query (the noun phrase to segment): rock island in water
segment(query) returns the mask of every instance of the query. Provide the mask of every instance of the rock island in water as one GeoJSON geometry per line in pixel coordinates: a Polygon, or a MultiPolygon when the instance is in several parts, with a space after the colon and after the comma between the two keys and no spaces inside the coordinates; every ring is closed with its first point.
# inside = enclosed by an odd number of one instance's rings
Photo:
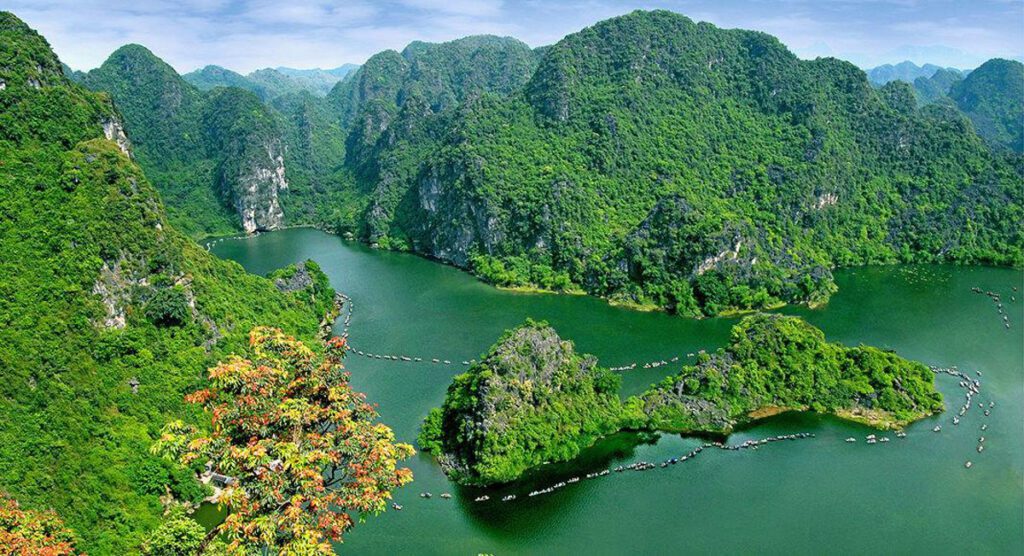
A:
{"type": "Polygon", "coordinates": [[[594,357],[575,353],[573,344],[560,338],[551,326],[531,321],[506,333],[478,363],[452,381],[442,407],[431,411],[423,425],[419,439],[421,449],[434,453],[448,476],[461,483],[482,485],[514,481],[528,469],[546,462],[571,460],[602,436],[622,430],[652,430],[680,433],[729,434],[736,426],[787,410],[805,410],[832,414],[881,428],[897,428],[943,410],[942,395],[934,389],[934,376],[926,366],[870,346],[848,347],[825,341],[823,332],[797,317],[768,314],[747,316],[733,327],[729,344],[712,354],[700,354],[698,361],[640,395],[621,401],[618,395],[620,377],[598,365],[594,357]]]}

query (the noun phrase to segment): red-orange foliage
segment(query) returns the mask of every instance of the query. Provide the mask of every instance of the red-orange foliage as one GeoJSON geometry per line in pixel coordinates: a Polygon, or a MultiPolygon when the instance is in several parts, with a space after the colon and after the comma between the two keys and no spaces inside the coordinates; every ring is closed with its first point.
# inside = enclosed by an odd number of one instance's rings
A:
{"type": "Polygon", "coordinates": [[[282,554],[333,554],[329,541],[339,541],[358,516],[383,512],[393,489],[412,481],[411,470],[397,467],[399,461],[415,453],[410,445],[395,442],[391,428],[376,422],[377,414],[363,394],[353,391],[341,362],[346,350],[344,339],[335,338],[327,343],[325,354],[320,355],[275,328],[255,328],[250,335],[251,357],[246,359],[236,356],[209,370],[210,387],[187,396],[188,401],[202,405],[211,416],[210,432],[198,431],[179,422],[170,423],[154,450],[175,456],[182,464],[210,461],[218,472],[236,478],[237,484],[226,489],[219,500],[231,511],[219,530],[226,535],[232,553],[267,546],[282,554]]]}
{"type": "Polygon", "coordinates": [[[0,495],[0,556],[65,556],[81,554],[75,550],[73,535],[54,512],[50,511],[41,512],[21,509],[17,501],[0,495]]]}

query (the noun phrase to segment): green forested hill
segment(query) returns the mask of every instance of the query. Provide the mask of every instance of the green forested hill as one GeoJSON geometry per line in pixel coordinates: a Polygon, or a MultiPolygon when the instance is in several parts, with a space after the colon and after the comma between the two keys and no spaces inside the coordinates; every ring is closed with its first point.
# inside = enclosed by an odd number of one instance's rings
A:
{"type": "Polygon", "coordinates": [[[136,551],[142,532],[158,523],[165,483],[176,497],[194,500],[203,495],[187,472],[177,471],[148,452],[162,424],[173,418],[188,418],[182,397],[203,382],[207,366],[244,346],[252,325],[276,325],[304,338],[313,338],[333,296],[324,276],[314,271],[315,285],[294,293],[280,293],[269,280],[249,275],[239,265],[215,259],[169,224],[156,191],[121,148],[128,146],[120,132],[120,117],[107,96],[87,91],[63,78],[61,66],[44,39],[10,13],[0,12],[0,217],[0,423],[0,488],[30,508],[55,508],[83,541],[82,548],[93,554],[124,554],[136,551]]]}
{"type": "MultiPolygon", "coordinates": [[[[257,128],[283,139],[288,194],[261,196],[248,206],[281,216],[270,221],[317,223],[384,248],[410,250],[470,269],[491,283],[549,289],[579,289],[629,304],[660,307],[691,316],[757,308],[786,302],[822,303],[834,289],[831,271],[836,267],[894,261],[1022,264],[1023,232],[1015,225],[1024,216],[1021,158],[987,147],[975,131],[996,144],[1013,140],[1014,95],[954,84],[943,69],[916,93],[921,100],[939,100],[919,108],[914,88],[897,80],[877,88],[853,65],[833,58],[801,61],[775,38],[760,32],[721,29],[666,11],[639,12],[605,21],[535,51],[513,38],[473,37],[441,44],[412,43],[402,52],[386,51],[372,57],[322,99],[307,93],[281,94],[253,121],[279,122],[257,128]],[[957,103],[941,98],[947,86],[957,103]]],[[[219,153],[170,169],[155,180],[175,215],[182,207],[212,205],[209,196],[230,207],[224,187],[214,193],[173,176],[214,175],[219,153]]],[[[119,96],[137,94],[147,100],[125,98],[128,135],[138,128],[162,133],[181,132],[166,123],[147,128],[148,117],[157,117],[199,93],[173,92],[184,86],[133,87],[135,93],[119,93],[115,85],[92,84],[119,96]],[[142,115],[131,109],[132,102],[170,104],[142,115]]],[[[223,227],[212,211],[189,211],[197,215],[188,232],[223,227]]],[[[139,161],[149,170],[144,153],[150,131],[140,131],[139,161]]],[[[985,70],[972,83],[993,81],[985,70]]],[[[121,83],[140,78],[123,71],[121,83]]]]}
{"type": "Polygon", "coordinates": [[[727,434],[736,426],[766,415],[785,410],[808,410],[833,414],[885,428],[897,428],[944,410],[942,395],[935,389],[933,373],[924,364],[904,359],[893,353],[869,346],[847,347],[826,341],[821,331],[799,318],[772,314],[761,314],[744,318],[732,328],[729,345],[710,354],[701,354],[696,365],[686,365],[678,375],[669,377],[640,396],[644,412],[650,417],[650,427],[664,431],[690,433],[697,432],[727,434]]]}
{"type": "Polygon", "coordinates": [[[980,135],[993,145],[1019,153],[1024,153],[1024,64],[1014,60],[993,59],[980,66],[963,80],[952,85],[949,91],[949,96],[963,112],[969,116],[980,135]]]}
{"type": "Polygon", "coordinates": [[[914,89],[920,105],[927,104],[945,99],[953,85],[963,80],[962,74],[946,69],[940,69],[929,77],[918,77],[913,83],[914,89]]]}
{"type": "Polygon", "coordinates": [[[572,459],[602,436],[615,432],[625,426],[642,426],[643,416],[634,411],[637,421],[630,420],[618,396],[620,378],[606,368],[598,367],[595,357],[576,353],[572,342],[562,340],[547,323],[528,322],[506,332],[479,362],[464,373],[455,377],[447,392],[443,406],[430,411],[419,437],[419,447],[436,455],[449,477],[465,484],[486,484],[507,482],[516,479],[528,469],[550,461],[566,461],[572,459]]]}
{"type": "Polygon", "coordinates": [[[828,299],[833,266],[902,261],[946,261],[1020,264],[1023,240],[1015,224],[1022,217],[1021,165],[987,150],[964,117],[942,106],[917,110],[911,88],[902,82],[873,89],[860,69],[836,59],[799,60],[774,38],[758,32],[721,29],[668,12],[639,12],[609,20],[569,36],[547,49],[525,89],[507,96],[483,95],[467,100],[445,120],[442,133],[395,133],[386,145],[376,144],[376,160],[406,159],[376,180],[362,217],[364,237],[383,245],[405,247],[464,266],[498,283],[566,287],[569,282],[625,302],[659,305],[688,314],[828,299]]]}
{"type": "Polygon", "coordinates": [[[208,91],[217,87],[235,87],[248,90],[254,93],[263,100],[269,100],[272,96],[266,87],[238,73],[216,65],[208,65],[202,68],[180,76],[186,81],[202,91],[208,91]]]}
{"type": "Polygon", "coordinates": [[[400,53],[390,50],[377,54],[335,87],[326,98],[330,111],[340,124],[345,136],[344,166],[334,179],[327,196],[320,199],[318,220],[336,230],[352,233],[384,247],[409,248],[402,235],[389,235],[388,227],[407,199],[408,184],[430,150],[448,129],[449,120],[462,104],[487,93],[502,95],[516,92],[526,83],[536,66],[537,54],[519,40],[492,36],[474,36],[439,44],[413,42],[400,53]]]}
{"type": "Polygon", "coordinates": [[[169,209],[171,220],[189,234],[229,233],[239,229],[249,231],[279,228],[285,222],[279,199],[287,188],[281,124],[277,115],[267,108],[253,93],[236,88],[218,89],[204,94],[180,77],[173,69],[141,45],[127,45],[112,53],[102,66],[88,73],[82,81],[88,88],[109,93],[124,116],[140,164],[156,185],[169,209]]]}

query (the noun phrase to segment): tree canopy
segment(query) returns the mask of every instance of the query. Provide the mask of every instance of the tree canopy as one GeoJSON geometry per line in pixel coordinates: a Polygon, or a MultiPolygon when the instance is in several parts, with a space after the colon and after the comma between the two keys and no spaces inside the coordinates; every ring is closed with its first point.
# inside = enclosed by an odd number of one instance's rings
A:
{"type": "Polygon", "coordinates": [[[391,429],[376,421],[377,413],[361,394],[352,390],[341,362],[347,346],[342,338],[331,339],[324,354],[317,353],[279,330],[259,327],[251,331],[249,357],[234,356],[209,370],[209,386],[188,395],[189,402],[200,405],[210,418],[210,428],[195,428],[179,421],[169,423],[153,451],[174,457],[185,466],[201,463],[233,479],[218,499],[230,512],[215,532],[224,536],[230,554],[245,554],[266,547],[279,554],[334,554],[330,542],[338,542],[361,516],[383,512],[392,490],[413,480],[411,472],[397,464],[414,453],[411,446],[395,442],[391,429]]]}

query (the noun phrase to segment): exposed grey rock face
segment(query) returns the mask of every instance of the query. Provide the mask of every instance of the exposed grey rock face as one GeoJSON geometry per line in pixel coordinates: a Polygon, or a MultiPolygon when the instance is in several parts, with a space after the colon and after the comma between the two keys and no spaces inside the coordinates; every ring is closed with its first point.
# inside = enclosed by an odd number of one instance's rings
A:
{"type": "Polygon", "coordinates": [[[283,157],[283,149],[280,139],[267,140],[262,146],[262,151],[249,159],[247,164],[242,164],[232,194],[235,208],[240,216],[243,229],[246,233],[278,229],[283,225],[284,214],[280,204],[279,192],[288,188],[283,157]]]}
{"type": "Polygon", "coordinates": [[[417,187],[418,208],[422,211],[422,216],[416,220],[418,227],[415,231],[417,240],[416,249],[438,259],[463,267],[469,266],[471,253],[475,250],[482,253],[493,254],[508,237],[505,224],[498,214],[497,207],[493,207],[472,193],[472,186],[465,183],[472,180],[471,172],[459,167],[430,168],[420,180],[417,187]]]}
{"type": "Polygon", "coordinates": [[[102,122],[104,134],[107,139],[115,142],[123,153],[132,159],[131,145],[120,120],[110,117],[102,122]]]}
{"type": "Polygon", "coordinates": [[[313,285],[313,280],[306,266],[305,260],[296,264],[296,272],[288,278],[276,278],[275,285],[279,291],[287,293],[305,289],[313,285]]]}
{"type": "Polygon", "coordinates": [[[91,293],[99,296],[106,312],[104,317],[95,323],[98,327],[117,329],[123,329],[126,324],[126,309],[131,304],[133,290],[140,287],[145,287],[149,285],[147,278],[143,276],[139,276],[130,268],[135,267],[122,256],[112,264],[105,261],[91,293]]]}

